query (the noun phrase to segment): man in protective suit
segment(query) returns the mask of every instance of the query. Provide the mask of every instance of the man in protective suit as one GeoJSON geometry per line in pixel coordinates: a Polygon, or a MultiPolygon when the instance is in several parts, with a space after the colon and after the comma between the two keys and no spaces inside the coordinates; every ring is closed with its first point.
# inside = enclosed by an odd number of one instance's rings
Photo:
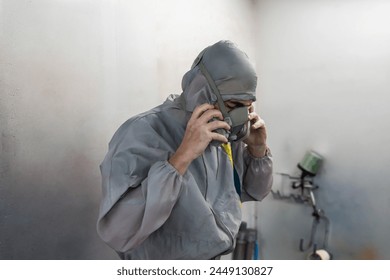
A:
{"type": "Polygon", "coordinates": [[[252,102],[256,100],[255,94],[257,79],[255,71],[246,54],[229,41],[220,41],[200,52],[191,69],[182,78],[182,95],[171,95],[162,105],[129,119],[117,130],[109,144],[109,150],[101,166],[103,194],[97,226],[99,236],[124,259],[211,259],[230,252],[234,249],[234,241],[241,222],[241,202],[252,200],[261,200],[269,193],[272,183],[272,159],[266,144],[266,129],[263,121],[254,111],[252,102]]]}

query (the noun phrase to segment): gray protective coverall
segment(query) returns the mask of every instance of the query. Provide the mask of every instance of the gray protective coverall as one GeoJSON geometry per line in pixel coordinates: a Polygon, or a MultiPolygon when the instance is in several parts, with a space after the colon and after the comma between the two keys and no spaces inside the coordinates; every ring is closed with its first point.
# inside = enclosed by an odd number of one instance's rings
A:
{"type": "MultiPolygon", "coordinates": [[[[242,142],[232,142],[234,165],[238,173],[241,185],[241,199],[235,189],[232,166],[226,153],[222,147],[209,145],[201,156],[193,161],[184,175],[180,175],[168,160],[180,145],[186,129],[186,125],[195,107],[204,103],[215,104],[217,99],[195,62],[193,68],[184,75],[182,82],[183,93],[179,95],[171,95],[162,105],[129,119],[117,130],[109,144],[109,150],[101,166],[103,194],[97,226],[98,235],[124,259],[209,259],[231,251],[241,222],[241,208],[240,201],[261,200],[269,193],[272,183],[272,161],[269,155],[262,158],[255,158],[250,155],[242,142]]],[[[203,62],[219,89],[224,100],[255,100],[255,93],[257,78],[253,67],[245,54],[229,41],[221,41],[205,49],[203,62]]]]}

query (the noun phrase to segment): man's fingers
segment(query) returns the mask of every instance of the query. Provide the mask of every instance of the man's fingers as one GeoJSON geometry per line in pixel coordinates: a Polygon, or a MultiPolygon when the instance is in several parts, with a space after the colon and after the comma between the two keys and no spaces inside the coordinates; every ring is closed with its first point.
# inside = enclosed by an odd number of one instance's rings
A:
{"type": "Polygon", "coordinates": [[[262,128],[260,127],[265,127],[265,123],[263,119],[259,118],[252,126],[252,128],[257,129],[262,128]]]}
{"type": "Polygon", "coordinates": [[[259,115],[255,112],[251,112],[250,114],[249,112],[248,118],[251,122],[251,127],[254,129],[258,129],[266,125],[263,119],[261,119],[259,115]]]}
{"type": "Polygon", "coordinates": [[[259,116],[257,113],[253,112],[252,112],[248,114],[248,119],[251,121],[256,121],[261,118],[259,116]]]}
{"type": "Polygon", "coordinates": [[[230,130],[230,128],[229,124],[224,121],[220,121],[216,120],[216,121],[209,122],[207,125],[209,130],[212,131],[213,131],[220,128],[227,130],[230,130]]]}
{"type": "Polygon", "coordinates": [[[250,113],[254,112],[254,105],[252,105],[254,104],[250,105],[248,109],[249,110],[249,114],[250,113]]]}
{"type": "Polygon", "coordinates": [[[225,143],[228,143],[228,139],[223,135],[219,133],[213,132],[211,134],[212,139],[215,140],[225,143]]]}
{"type": "Polygon", "coordinates": [[[222,114],[219,110],[215,109],[210,109],[206,111],[199,117],[200,122],[206,123],[208,122],[213,118],[217,118],[221,120],[223,120],[223,118],[222,114]]]}
{"type": "Polygon", "coordinates": [[[191,119],[198,119],[202,114],[208,110],[215,108],[213,107],[215,106],[207,103],[204,104],[200,105],[195,108],[192,114],[191,119]]]}

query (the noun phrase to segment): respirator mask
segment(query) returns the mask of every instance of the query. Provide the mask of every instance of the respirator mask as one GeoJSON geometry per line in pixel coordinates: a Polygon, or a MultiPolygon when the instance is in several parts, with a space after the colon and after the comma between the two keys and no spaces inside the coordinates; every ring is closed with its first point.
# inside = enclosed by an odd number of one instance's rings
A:
{"type": "MultiPolygon", "coordinates": [[[[205,66],[202,62],[202,55],[201,53],[194,63],[193,67],[198,65],[200,70],[205,77],[213,92],[217,96],[217,100],[219,108],[223,116],[225,122],[226,122],[230,125],[231,129],[228,131],[224,129],[217,129],[215,132],[219,133],[225,136],[229,141],[239,141],[243,140],[249,136],[250,128],[250,122],[248,119],[248,108],[245,106],[235,108],[228,112],[221,95],[214,81],[207,70],[205,66]]],[[[214,145],[219,145],[222,143],[217,141],[212,141],[211,144],[214,145]]]]}

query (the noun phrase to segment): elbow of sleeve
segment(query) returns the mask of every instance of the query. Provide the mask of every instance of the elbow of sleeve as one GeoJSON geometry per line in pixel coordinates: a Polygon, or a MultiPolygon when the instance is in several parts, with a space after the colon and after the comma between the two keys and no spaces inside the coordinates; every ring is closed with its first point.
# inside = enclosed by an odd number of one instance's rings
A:
{"type": "Polygon", "coordinates": [[[121,252],[121,246],[115,242],[115,235],[107,224],[105,220],[106,219],[100,219],[97,224],[97,232],[100,239],[110,247],[115,250],[121,252]]]}
{"type": "Polygon", "coordinates": [[[261,201],[270,193],[272,186],[273,178],[271,174],[270,176],[265,179],[264,178],[260,184],[251,185],[246,187],[244,192],[245,196],[242,197],[243,201],[261,201]]]}
{"type": "Polygon", "coordinates": [[[105,219],[103,218],[98,221],[97,226],[97,231],[98,235],[102,240],[105,243],[110,247],[116,251],[123,253],[131,249],[135,246],[134,243],[134,238],[135,234],[129,235],[129,232],[124,230],[117,226],[113,226],[105,219]]]}

